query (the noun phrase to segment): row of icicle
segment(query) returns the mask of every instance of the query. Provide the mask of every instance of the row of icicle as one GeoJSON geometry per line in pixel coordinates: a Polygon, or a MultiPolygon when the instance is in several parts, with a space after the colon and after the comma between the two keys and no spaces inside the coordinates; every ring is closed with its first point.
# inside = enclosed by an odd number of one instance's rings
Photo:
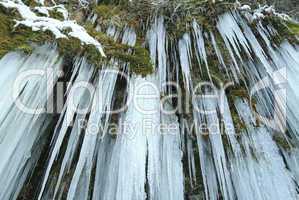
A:
{"type": "MultiPolygon", "coordinates": [[[[84,90],[79,90],[74,94],[71,86],[65,91],[66,101],[55,127],[51,132],[52,137],[50,147],[44,145],[46,130],[51,120],[51,116],[44,114],[37,115],[25,114],[17,108],[11,96],[13,84],[19,74],[29,69],[45,69],[50,68],[57,72],[62,69],[63,62],[53,46],[46,45],[38,48],[29,56],[18,53],[9,53],[0,60],[0,88],[2,92],[0,104],[1,109],[0,120],[0,199],[16,199],[28,179],[33,172],[43,148],[49,148],[49,156],[43,168],[43,175],[39,185],[34,186],[36,189],[34,199],[58,199],[139,200],[143,199],[164,200],[181,200],[185,198],[186,176],[193,188],[202,182],[206,199],[214,200],[221,199],[261,200],[270,199],[297,199],[299,178],[299,152],[296,147],[299,135],[297,102],[299,93],[297,73],[299,69],[299,46],[292,46],[287,40],[276,48],[269,38],[277,33],[272,26],[265,27],[259,22],[256,28],[266,47],[262,47],[246,20],[237,12],[229,12],[219,16],[217,27],[232,60],[232,64],[225,63],[221,50],[218,46],[213,33],[204,31],[199,23],[192,22],[192,34],[185,33],[172,50],[166,49],[167,35],[163,17],[157,17],[147,34],[146,39],[152,60],[156,69],[156,73],[143,77],[131,74],[123,95],[128,99],[138,95],[136,88],[147,82],[149,87],[142,87],[143,98],[139,98],[136,103],[144,110],[155,110],[156,112],[143,113],[131,104],[118,117],[119,123],[130,123],[135,126],[133,130],[128,127],[119,127],[116,138],[106,134],[112,116],[104,112],[114,107],[116,88],[119,76],[111,71],[118,72],[120,64],[115,59],[102,66],[102,70],[97,70],[84,58],[76,58],[69,81],[73,84],[85,81],[96,87],[91,96],[84,90]],[[217,113],[204,113],[193,110],[192,114],[195,126],[197,148],[195,147],[182,115],[167,115],[160,110],[160,94],[170,94],[171,90],[162,84],[168,80],[177,81],[182,76],[186,92],[191,94],[196,83],[193,77],[196,66],[192,66],[192,58],[196,57],[211,78],[206,47],[207,42],[211,43],[219,61],[219,70],[226,71],[228,77],[236,83],[246,78],[251,89],[258,82],[268,76],[269,81],[261,82],[261,86],[267,86],[268,90],[256,95],[258,111],[269,114],[274,103],[272,93],[282,79],[287,79],[287,104],[284,104],[283,92],[278,92],[277,115],[283,119],[283,111],[287,110],[287,135],[263,125],[258,125],[247,98],[235,97],[233,104],[238,116],[246,127],[237,138],[235,129],[229,126],[234,123],[227,95],[223,90],[218,90],[219,99],[192,99],[192,106],[207,111],[217,109],[217,113]],[[154,125],[165,124],[175,124],[178,128],[170,131],[153,128],[144,130],[143,126],[147,119],[154,125]],[[274,139],[277,135],[285,140],[296,146],[286,150],[278,146],[274,139]],[[207,135],[202,135],[200,123],[217,126],[207,135]],[[90,108],[90,114],[81,114],[70,108],[70,103],[77,108],[90,108]],[[225,131],[230,148],[226,148],[219,125],[224,123],[225,131]],[[90,130],[94,123],[104,128],[95,133],[90,130]],[[84,119],[88,119],[86,130],[82,129],[78,124],[84,119]],[[159,92],[152,89],[151,84],[159,87],[159,92]],[[241,56],[241,49],[245,52],[247,59],[241,56]],[[182,161],[185,156],[187,160],[185,167],[182,161]],[[196,51],[192,52],[192,45],[196,47],[196,51]],[[173,55],[171,65],[169,54],[173,55]],[[146,98],[153,95],[157,98],[146,98]]],[[[43,76],[25,81],[19,93],[24,103],[32,108],[39,108],[45,106],[50,98],[44,91],[54,90],[54,86],[60,77],[58,73],[49,83],[43,76]]],[[[127,27],[123,33],[111,26],[107,31],[108,35],[116,39],[121,39],[124,44],[134,45],[136,41],[135,31],[127,27]]],[[[164,109],[171,110],[173,102],[167,102],[164,109]]],[[[206,88],[203,93],[210,94],[210,90],[206,88]]]]}

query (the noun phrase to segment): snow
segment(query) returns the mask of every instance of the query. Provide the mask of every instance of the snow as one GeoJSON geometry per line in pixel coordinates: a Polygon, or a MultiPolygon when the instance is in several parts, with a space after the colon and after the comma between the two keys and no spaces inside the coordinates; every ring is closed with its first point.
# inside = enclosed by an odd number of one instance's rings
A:
{"type": "Polygon", "coordinates": [[[35,0],[35,2],[41,5],[44,5],[44,1],[46,0],[35,0]]]}
{"type": "Polygon", "coordinates": [[[252,8],[248,5],[242,5],[242,6],[238,8],[242,11],[250,11],[251,9],[252,8]]]}
{"type": "Polygon", "coordinates": [[[49,11],[56,11],[62,14],[62,15],[65,21],[66,20],[68,19],[68,12],[64,6],[65,5],[57,5],[55,6],[49,7],[41,6],[35,7],[34,10],[35,10],[41,14],[43,14],[47,16],[47,17],[51,16],[49,14],[49,11]]]}
{"type": "MultiPolygon", "coordinates": [[[[1,0],[0,3],[3,6],[7,8],[13,8],[17,9],[23,19],[21,20],[16,20],[16,26],[23,25],[29,27],[31,27],[33,31],[49,31],[53,33],[56,38],[68,38],[67,36],[73,37],[79,39],[83,44],[88,45],[94,45],[98,50],[103,57],[106,57],[101,44],[95,39],[86,32],[85,28],[76,23],[76,21],[68,20],[60,21],[60,20],[48,17],[42,17],[38,16],[27,6],[20,0],[1,0]],[[70,30],[66,35],[64,32],[70,30]]],[[[63,14],[65,20],[68,16],[67,12],[63,6],[55,6],[54,8],[52,7],[49,8],[45,7],[41,7],[37,8],[38,12],[47,13],[46,10],[56,9],[63,14]]]]}
{"type": "Polygon", "coordinates": [[[274,6],[265,5],[263,6],[259,6],[259,8],[252,10],[250,6],[245,4],[246,5],[240,5],[238,8],[240,11],[249,12],[252,14],[252,20],[257,20],[265,18],[266,15],[273,15],[278,17],[282,19],[282,20],[289,21],[293,21],[291,17],[286,14],[277,12],[274,7],[274,6]]]}

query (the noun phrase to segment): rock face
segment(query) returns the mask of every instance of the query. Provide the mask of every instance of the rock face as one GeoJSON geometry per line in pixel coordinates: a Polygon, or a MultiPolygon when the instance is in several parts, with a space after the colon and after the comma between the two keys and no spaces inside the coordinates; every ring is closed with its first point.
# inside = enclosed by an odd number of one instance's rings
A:
{"type": "Polygon", "coordinates": [[[297,20],[299,20],[299,1],[297,0],[268,0],[268,3],[271,4],[276,5],[274,6],[278,9],[277,10],[286,12],[288,14],[293,17],[297,20]]]}

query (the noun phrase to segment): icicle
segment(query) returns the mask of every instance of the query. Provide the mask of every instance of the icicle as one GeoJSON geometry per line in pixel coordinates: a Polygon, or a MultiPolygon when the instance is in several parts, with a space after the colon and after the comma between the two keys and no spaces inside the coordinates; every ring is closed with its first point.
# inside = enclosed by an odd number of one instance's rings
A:
{"type": "Polygon", "coordinates": [[[167,79],[167,71],[170,71],[169,70],[167,66],[167,59],[166,54],[167,40],[166,31],[164,25],[164,18],[162,17],[156,17],[155,22],[152,27],[147,34],[147,38],[149,45],[150,52],[152,60],[158,71],[159,77],[159,86],[160,90],[162,93],[166,93],[166,88],[162,85],[166,83],[167,79]]]}
{"type": "Polygon", "coordinates": [[[189,34],[184,34],[183,38],[179,40],[179,53],[181,65],[181,67],[184,79],[184,83],[186,86],[185,88],[189,91],[187,92],[191,92],[192,83],[190,71],[191,70],[191,66],[189,65],[191,57],[191,43],[189,34]]]}
{"type": "MultiPolygon", "coordinates": [[[[75,65],[80,65],[79,69],[78,74],[74,82],[74,87],[71,88],[64,108],[63,107],[63,112],[55,128],[54,135],[52,142],[53,148],[52,146],[50,157],[48,161],[47,166],[44,177],[42,187],[39,194],[39,199],[41,199],[46,186],[46,184],[49,178],[50,172],[53,166],[54,162],[57,157],[59,153],[64,139],[66,135],[68,129],[71,125],[73,119],[78,109],[85,109],[89,107],[90,102],[89,101],[87,89],[80,89],[76,88],[76,84],[78,84],[82,82],[87,83],[89,82],[94,71],[94,67],[88,64],[84,58],[76,61],[75,65]]],[[[79,119],[84,119],[84,115],[80,117],[76,117],[75,124],[79,124],[79,119]]],[[[63,174],[65,169],[64,164],[60,170],[60,174],[63,174]]],[[[77,129],[72,132],[73,136],[71,137],[76,137],[76,134],[78,134],[77,129]]],[[[57,185],[60,184],[60,180],[58,180],[57,185]]],[[[63,162],[71,162],[69,160],[63,162]]],[[[56,191],[57,189],[58,186],[56,186],[56,191]]],[[[76,73],[76,71],[73,72],[76,73]]]]}
{"type": "Polygon", "coordinates": [[[290,151],[284,150],[282,150],[284,157],[286,161],[287,166],[290,170],[292,173],[297,184],[299,183],[299,152],[298,148],[294,148],[296,149],[291,149],[290,151]]]}
{"type": "MultiPolygon", "coordinates": [[[[299,170],[298,172],[299,116],[298,102],[299,98],[298,76],[299,70],[299,47],[285,41],[276,47],[269,39],[278,33],[272,26],[257,22],[254,32],[246,20],[250,20],[250,14],[246,14],[245,18],[236,10],[222,14],[218,19],[216,27],[233,63],[226,63],[224,54],[217,44],[216,32],[206,31],[194,20],[191,24],[191,33],[186,33],[180,38],[171,39],[166,31],[166,16],[152,16],[153,22],[148,31],[146,23],[142,25],[147,34],[144,46],[149,48],[150,58],[156,69],[154,73],[144,77],[131,73],[129,64],[113,59],[102,63],[101,70],[96,69],[84,58],[76,58],[65,94],[66,101],[54,131],[49,152],[49,157],[45,164],[38,199],[99,200],[184,200],[183,153],[186,153],[186,167],[192,189],[196,189],[201,180],[196,180],[196,173],[201,171],[206,199],[214,200],[223,199],[261,200],[298,199],[299,170]],[[192,73],[193,58],[197,60],[211,80],[210,56],[218,60],[220,73],[225,70],[228,78],[244,84],[250,98],[254,97],[256,104],[254,108],[250,107],[249,100],[233,95],[227,98],[224,89],[217,90],[214,97],[208,88],[200,88],[204,98],[199,99],[192,97],[193,117],[180,115],[180,124],[177,115],[162,112],[171,110],[174,105],[179,104],[177,100],[161,103],[165,96],[172,93],[174,88],[163,85],[168,81],[175,80],[179,83],[183,79],[186,96],[193,92],[192,73]],[[118,75],[120,67],[129,75],[125,86],[127,86],[123,101],[127,103],[124,111],[115,115],[108,112],[115,106],[118,84],[118,80],[124,80],[118,75]],[[279,114],[274,128],[260,122],[261,115],[270,116],[279,114]],[[194,147],[192,133],[185,121],[194,119],[197,147],[194,147]],[[276,142],[276,136],[282,137],[291,145],[289,150],[276,142]],[[109,123],[115,120],[118,124],[116,134],[110,136],[109,123]],[[95,90],[77,88],[83,81],[90,86],[95,86],[95,90]],[[201,170],[197,168],[194,155],[198,148],[201,170]],[[253,113],[262,113],[258,120],[253,113]],[[242,126],[241,130],[235,129],[234,125],[242,126]],[[278,107],[277,113],[273,113],[274,106],[278,107]],[[286,84],[287,96],[283,89],[286,84]],[[235,124],[239,119],[241,124],[235,124]]],[[[20,111],[11,97],[13,83],[21,73],[29,69],[51,69],[58,72],[61,66],[61,61],[54,47],[44,46],[36,50],[28,57],[19,53],[10,53],[0,60],[0,89],[3,94],[0,98],[0,189],[0,199],[16,199],[30,173],[34,168],[43,148],[43,137],[51,119],[48,114],[31,115],[20,111]],[[16,129],[15,120],[19,123],[16,129]]],[[[52,7],[37,7],[33,10],[20,1],[0,0],[1,5],[18,10],[22,18],[18,23],[39,30],[50,30],[58,37],[74,36],[87,44],[94,44],[104,56],[100,43],[86,33],[85,29],[71,21],[61,21],[48,17],[39,17],[35,11],[48,15],[52,7]],[[63,31],[66,27],[72,28],[71,32],[63,31]]],[[[54,86],[60,75],[56,73],[49,84],[44,76],[28,80],[22,83],[18,96],[33,109],[44,108],[50,101],[54,86]]],[[[107,28],[106,33],[110,38],[129,46],[135,46],[137,36],[132,28],[125,27],[122,31],[112,25],[107,28]]],[[[91,12],[87,20],[94,24],[98,17],[91,12]]],[[[263,12],[275,14],[271,7],[265,7],[263,12]]],[[[155,0],[150,6],[166,6],[155,0]]],[[[261,9],[253,17],[265,17],[261,9]]],[[[242,12],[250,12],[249,6],[242,6],[242,12]]],[[[189,104],[189,99],[185,98],[183,104],[189,104]]],[[[95,30],[104,30],[98,24],[95,30]]],[[[134,53],[132,48],[125,53],[134,53]]],[[[182,9],[180,5],[176,9],[182,9]]],[[[80,2],[86,4],[85,0],[80,2]]]]}
{"type": "MultiPolygon", "coordinates": [[[[252,48],[252,50],[255,54],[257,58],[258,58],[265,68],[267,73],[270,74],[273,72],[273,69],[268,61],[268,60],[264,51],[259,43],[256,38],[251,29],[247,24],[241,17],[239,14],[235,13],[234,14],[235,17],[241,25],[242,29],[243,27],[244,34],[252,48]]],[[[248,55],[248,52],[247,53],[248,55]]]]}
{"type": "Polygon", "coordinates": [[[206,124],[208,135],[209,142],[202,135],[203,134],[202,126],[197,127],[197,133],[198,147],[200,152],[200,160],[201,158],[203,176],[207,176],[204,178],[204,182],[206,189],[206,198],[217,199],[218,193],[219,192],[215,189],[218,188],[217,181],[219,181],[219,187],[224,199],[234,199],[234,193],[231,181],[229,172],[227,167],[227,163],[221,136],[219,121],[217,114],[217,110],[218,98],[211,98],[203,97],[205,98],[195,101],[194,103],[196,107],[194,115],[195,115],[195,119],[200,120],[198,123],[206,124]],[[207,167],[205,164],[206,162],[210,163],[207,167]],[[209,167],[215,168],[215,171],[210,169],[209,167]],[[218,177],[216,182],[215,177],[218,177]]]}
{"type": "Polygon", "coordinates": [[[34,110],[46,108],[46,103],[53,91],[54,85],[58,79],[59,71],[61,67],[61,61],[54,47],[47,46],[43,46],[35,49],[32,55],[28,57],[17,53],[11,53],[2,58],[0,62],[1,79],[2,83],[0,89],[2,92],[0,107],[2,111],[0,118],[0,133],[1,137],[0,146],[1,153],[0,154],[1,161],[0,166],[0,173],[2,178],[0,182],[0,186],[1,190],[0,195],[0,199],[16,199],[18,193],[22,187],[29,173],[33,168],[40,154],[42,137],[44,136],[45,128],[48,126],[50,118],[46,115],[44,110],[42,113],[29,113],[18,105],[13,97],[12,92],[18,90],[17,96],[26,107],[34,110]],[[35,75],[29,74],[31,77],[26,76],[26,79],[22,81],[18,88],[14,88],[14,84],[17,84],[16,80],[26,73],[30,73],[30,70],[34,70],[35,75]],[[51,70],[51,75],[47,70],[51,70]]]}
{"type": "Polygon", "coordinates": [[[194,183],[198,182],[196,180],[196,173],[195,162],[194,153],[194,149],[193,145],[192,140],[188,135],[187,137],[187,149],[188,163],[188,167],[190,183],[191,187],[193,187],[193,181],[194,183]]]}
{"type": "Polygon", "coordinates": [[[231,145],[233,151],[233,155],[237,157],[240,156],[241,150],[236,138],[236,133],[235,129],[229,106],[228,102],[227,97],[224,90],[221,90],[220,92],[220,96],[219,106],[222,118],[224,125],[226,137],[227,137],[229,141],[229,145],[231,145]]]}
{"type": "MultiPolygon", "coordinates": [[[[297,106],[299,98],[299,92],[298,83],[299,79],[298,79],[297,75],[299,72],[299,61],[298,57],[299,55],[299,51],[298,47],[294,47],[287,42],[283,42],[285,43],[282,43],[279,49],[279,66],[281,66],[282,71],[286,72],[285,77],[285,82],[287,82],[287,86],[283,88],[281,88],[285,90],[285,95],[281,97],[286,99],[287,101],[286,116],[290,131],[291,134],[294,134],[294,137],[297,138],[297,142],[299,139],[299,121],[298,117],[299,113],[298,106],[297,106]]],[[[280,105],[282,107],[286,105],[280,105]]]]}
{"type": "Polygon", "coordinates": [[[188,163],[188,167],[189,183],[192,189],[194,186],[194,182],[196,185],[197,180],[196,179],[196,172],[194,154],[194,150],[192,138],[192,133],[190,133],[190,130],[188,126],[189,126],[187,120],[183,118],[181,118],[180,121],[181,135],[180,133],[181,141],[181,149],[182,149],[184,154],[186,154],[188,163]]]}
{"type": "MultiPolygon", "coordinates": [[[[134,102],[130,102],[128,109],[125,114],[123,121],[121,120],[123,127],[120,127],[117,139],[113,149],[111,161],[109,164],[109,169],[107,185],[104,195],[102,199],[107,199],[125,200],[127,199],[138,200],[146,198],[145,189],[146,177],[147,137],[154,134],[159,134],[157,128],[159,124],[155,124],[159,118],[159,98],[160,94],[152,87],[157,84],[155,78],[149,78],[147,79],[133,76],[130,80],[128,99],[138,98],[134,102]]],[[[153,151],[159,151],[159,149],[153,149],[153,151]]],[[[148,175],[152,174],[149,170],[148,175]]]]}
{"type": "MultiPolygon", "coordinates": [[[[184,200],[184,180],[182,162],[182,152],[180,148],[180,134],[179,125],[177,117],[173,114],[169,114],[163,113],[161,116],[161,124],[162,128],[161,133],[163,135],[162,144],[162,149],[161,162],[162,166],[161,175],[161,189],[159,192],[161,200],[167,199],[170,200],[184,200]]],[[[166,103],[165,108],[166,112],[171,110],[171,106],[166,103]]],[[[150,197],[154,200],[155,198],[150,197]]]]}
{"type": "Polygon", "coordinates": [[[103,194],[108,190],[107,185],[110,180],[109,181],[109,176],[107,176],[108,173],[110,169],[108,168],[110,167],[109,163],[111,162],[113,146],[115,145],[115,140],[106,135],[102,140],[103,140],[100,145],[99,147],[97,160],[95,183],[94,182],[93,200],[97,200],[102,199],[103,194]]]}
{"type": "Polygon", "coordinates": [[[237,166],[233,164],[233,167],[241,167],[241,169],[237,170],[238,176],[235,172],[237,171],[232,171],[232,175],[234,184],[237,188],[236,189],[237,194],[240,199],[297,199],[296,187],[289,172],[286,170],[284,162],[275,143],[272,139],[270,134],[265,127],[255,127],[255,121],[247,103],[241,99],[237,99],[235,102],[236,107],[239,115],[246,125],[246,132],[242,133],[242,144],[245,155],[241,163],[242,165],[237,166]],[[243,188],[238,187],[241,182],[247,186],[243,188]]]}
{"type": "MultiPolygon", "coordinates": [[[[110,115],[106,112],[110,110],[112,102],[112,97],[118,74],[117,63],[113,60],[111,60],[109,65],[103,66],[103,70],[96,74],[97,79],[96,92],[91,91],[90,97],[86,98],[89,93],[78,90],[83,93],[78,93],[71,94],[76,96],[75,104],[71,114],[69,117],[71,121],[75,116],[74,125],[71,129],[70,135],[68,139],[67,147],[63,157],[63,159],[58,178],[55,185],[54,197],[60,197],[61,196],[65,186],[61,184],[62,180],[66,178],[65,175],[70,168],[74,155],[74,153],[79,151],[79,159],[74,167],[75,171],[71,176],[70,186],[67,198],[70,199],[87,199],[89,194],[88,186],[92,183],[91,175],[96,156],[96,148],[102,142],[98,142],[102,136],[106,135],[109,117],[110,115]],[[77,105],[78,109],[87,108],[91,108],[91,112],[88,121],[86,121],[87,113],[81,114],[79,113],[75,114],[77,111],[77,105]],[[84,134],[82,146],[78,150],[79,138],[82,132],[84,134]],[[83,126],[82,122],[87,122],[86,128],[81,126],[83,126]],[[84,189],[80,186],[84,184],[84,189]]],[[[75,69],[71,78],[71,82],[74,81],[74,86],[83,82],[88,83],[92,83],[91,79],[94,72],[93,67],[87,64],[85,60],[78,61],[75,65],[75,69]],[[79,67],[80,70],[75,81],[74,78],[79,67]],[[82,66],[78,67],[78,62],[81,62],[82,66]],[[88,72],[81,73],[86,69],[88,72]]],[[[59,152],[58,150],[61,148],[62,142],[66,134],[66,130],[71,124],[67,124],[62,132],[57,132],[53,140],[55,142],[54,149],[56,152],[52,152],[46,173],[46,178],[44,181],[42,190],[40,194],[40,199],[46,183],[55,158],[59,152]]],[[[131,29],[127,29],[124,33],[123,40],[129,43],[135,43],[136,35],[131,29]]],[[[108,35],[117,39],[120,34],[112,25],[107,31],[108,35]]],[[[67,112],[72,103],[72,102],[67,101],[63,112],[67,112]]],[[[64,114],[59,122],[68,120],[68,114],[64,114]]],[[[69,94],[72,89],[68,87],[67,91],[67,95],[72,101],[72,97],[69,94]]],[[[64,127],[58,123],[57,127],[64,127]]]]}
{"type": "Polygon", "coordinates": [[[239,63],[238,65],[237,59],[241,61],[243,64],[243,60],[240,53],[241,49],[240,45],[242,46],[246,53],[249,59],[250,57],[251,59],[250,51],[250,47],[246,39],[239,26],[235,20],[232,13],[226,13],[218,17],[218,18],[217,28],[222,37],[232,59],[235,69],[231,69],[235,80],[238,82],[240,73],[239,63]],[[234,53],[236,54],[237,58],[235,57],[234,53]]]}
{"type": "Polygon", "coordinates": [[[112,96],[114,89],[117,76],[117,71],[107,70],[101,70],[100,75],[95,95],[92,106],[90,115],[84,136],[83,144],[82,145],[79,158],[68,193],[67,199],[87,199],[88,195],[92,166],[93,168],[93,161],[97,140],[101,135],[105,135],[107,129],[109,116],[106,111],[110,111],[112,99],[112,96]],[[80,179],[85,187],[86,188],[78,188],[80,179]],[[98,132],[94,132],[94,126],[98,126],[98,132]],[[80,189],[84,192],[77,193],[75,192],[80,189]],[[75,196],[76,193],[79,196],[75,196]]]}
{"type": "MultiPolygon", "coordinates": [[[[226,73],[228,73],[226,65],[223,59],[223,57],[221,51],[220,51],[218,46],[217,45],[214,35],[212,32],[210,32],[211,42],[215,51],[216,54],[219,62],[221,65],[226,71],[226,73]]],[[[219,69],[221,69],[220,67],[219,69]]]]}
{"type": "Polygon", "coordinates": [[[201,27],[195,22],[197,21],[193,21],[192,24],[193,29],[194,33],[194,35],[197,47],[197,54],[196,54],[199,64],[201,59],[204,63],[206,67],[209,79],[212,80],[209,70],[208,62],[207,60],[207,56],[205,48],[205,44],[203,35],[201,27]]]}

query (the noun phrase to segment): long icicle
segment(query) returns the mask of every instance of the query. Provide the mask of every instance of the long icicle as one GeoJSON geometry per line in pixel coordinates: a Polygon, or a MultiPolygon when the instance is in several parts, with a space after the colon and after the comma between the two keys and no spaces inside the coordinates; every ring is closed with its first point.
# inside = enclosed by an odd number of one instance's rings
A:
{"type": "Polygon", "coordinates": [[[0,182],[0,198],[5,199],[16,198],[29,173],[34,167],[36,162],[39,157],[41,147],[39,143],[44,135],[45,129],[51,120],[44,111],[40,114],[36,113],[29,113],[18,105],[13,96],[12,92],[17,89],[17,96],[25,108],[36,111],[38,109],[45,109],[48,101],[53,91],[54,85],[58,79],[59,72],[61,67],[61,61],[55,47],[45,45],[34,50],[33,54],[27,57],[18,53],[11,53],[5,56],[0,62],[1,68],[1,75],[5,81],[1,86],[3,93],[1,101],[1,108],[3,111],[0,120],[1,121],[0,128],[1,141],[0,144],[1,154],[0,173],[3,178],[0,182]],[[27,74],[26,79],[22,81],[18,88],[13,88],[16,80],[24,75],[25,72],[27,74]],[[49,75],[47,70],[54,72],[49,75]],[[15,121],[19,123],[16,129],[15,121]],[[9,77],[4,77],[4,75],[9,75],[9,77]]]}

